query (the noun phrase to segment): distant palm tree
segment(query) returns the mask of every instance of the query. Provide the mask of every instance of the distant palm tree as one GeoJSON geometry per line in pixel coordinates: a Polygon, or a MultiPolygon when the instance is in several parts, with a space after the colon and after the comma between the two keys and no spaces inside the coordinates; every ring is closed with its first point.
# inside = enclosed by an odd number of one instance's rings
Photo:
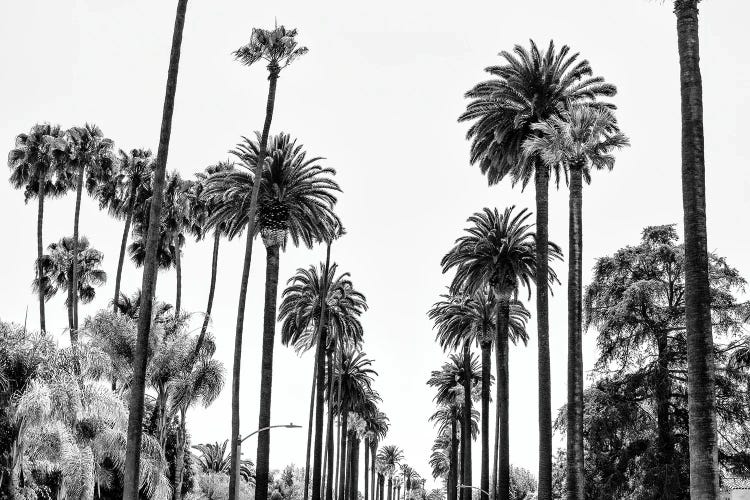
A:
{"type": "MultiPolygon", "coordinates": [[[[248,43],[234,52],[235,58],[245,65],[250,66],[261,60],[266,61],[269,74],[269,87],[264,124],[259,140],[257,161],[252,172],[255,178],[261,178],[267,154],[267,146],[275,103],[277,82],[281,71],[299,57],[307,52],[308,48],[299,46],[296,40],[297,30],[278,25],[269,30],[254,28],[248,43]]],[[[253,239],[256,233],[256,215],[261,187],[258,183],[251,193],[247,221],[247,236],[240,289],[235,340],[234,360],[232,388],[232,470],[228,495],[231,500],[237,500],[237,486],[235,482],[236,472],[239,466],[239,457],[236,451],[240,432],[239,415],[239,385],[242,337],[247,289],[252,253],[253,239]]],[[[259,496],[257,500],[267,500],[267,464],[258,463],[259,471],[260,488],[256,490],[259,496]]],[[[268,433],[262,433],[259,437],[259,448],[266,450],[268,433]]],[[[265,450],[263,460],[267,460],[265,450]]]]}
{"type": "Polygon", "coordinates": [[[531,127],[540,134],[527,138],[523,146],[525,155],[534,156],[551,169],[564,168],[570,185],[569,216],[568,330],[568,372],[567,465],[568,469],[566,475],[568,498],[574,500],[584,500],[583,397],[582,306],[582,214],[583,180],[590,184],[591,170],[613,169],[615,160],[612,151],[628,145],[628,139],[619,129],[614,114],[608,108],[586,105],[574,105],[571,110],[560,117],[555,116],[531,127]]]}
{"type": "MultiPolygon", "coordinates": [[[[540,51],[532,40],[530,51],[519,45],[514,46],[514,54],[504,51],[500,53],[504,60],[501,66],[491,66],[486,69],[494,78],[477,85],[465,95],[472,100],[458,121],[474,121],[466,136],[472,140],[470,158],[472,163],[478,163],[492,186],[510,175],[513,185],[519,182],[525,187],[533,177],[536,191],[537,269],[541,276],[548,274],[548,187],[550,175],[549,169],[534,162],[523,161],[522,143],[533,134],[532,125],[560,114],[575,103],[592,101],[601,96],[609,96],[615,93],[615,87],[606,83],[599,77],[592,77],[592,70],[587,60],[578,61],[578,54],[570,54],[569,46],[563,46],[558,53],[552,41],[546,50],[540,51]]],[[[537,287],[537,313],[539,382],[539,500],[551,500],[552,468],[552,422],[549,342],[548,287],[537,287]]]]}
{"type": "MultiPolygon", "coordinates": [[[[75,178],[75,185],[76,197],[73,228],[73,253],[72,278],[71,283],[76,283],[78,274],[79,228],[81,200],[85,179],[87,191],[92,194],[96,191],[96,187],[111,178],[116,165],[112,153],[114,145],[113,141],[105,137],[101,129],[97,125],[87,123],[82,127],[73,127],[66,132],[67,142],[65,153],[68,157],[66,166],[69,170],[71,178],[75,178]]],[[[68,299],[72,304],[73,324],[72,328],[77,331],[78,327],[78,306],[77,297],[73,287],[68,290],[68,299]]],[[[78,335],[71,333],[71,339],[77,339],[78,335]]]]}
{"type": "MultiPolygon", "coordinates": [[[[43,223],[45,198],[58,197],[64,194],[68,188],[68,182],[61,152],[64,148],[63,133],[58,125],[38,124],[33,126],[28,134],[23,133],[16,136],[14,149],[8,153],[8,165],[11,170],[10,183],[15,189],[24,189],[25,203],[35,196],[38,201],[37,226],[37,243],[36,274],[37,280],[42,278],[41,262],[43,251],[43,223]]],[[[43,289],[39,289],[38,294],[41,331],[46,331],[45,300],[43,289]]]]}
{"type": "Polygon", "coordinates": [[[157,267],[157,249],[159,245],[162,201],[175,99],[183,30],[188,0],[178,0],[176,11],[167,78],[165,95],[157,154],[152,182],[152,197],[149,206],[149,213],[143,276],[141,287],[142,293],[141,313],[138,322],[138,331],[134,367],[134,378],[130,393],[129,413],[127,437],[127,451],[123,484],[123,500],[138,500],[140,486],[139,469],[143,419],[147,361],[152,307],[155,295],[157,267]]]}
{"type": "MultiPolygon", "coordinates": [[[[536,237],[527,221],[531,214],[524,209],[514,214],[515,207],[509,207],[501,214],[496,210],[485,209],[469,217],[470,226],[466,230],[466,234],[458,239],[453,247],[444,257],[441,263],[445,272],[455,268],[456,272],[450,289],[454,293],[468,292],[473,293],[481,292],[488,287],[495,296],[496,312],[496,342],[499,353],[498,372],[498,409],[500,413],[499,496],[500,500],[510,500],[510,479],[508,413],[508,345],[510,322],[510,302],[523,285],[531,293],[531,282],[537,279],[536,250],[536,237]]],[[[553,243],[548,243],[548,258],[561,258],[559,247],[553,243]]],[[[548,266],[548,278],[541,286],[553,283],[558,278],[548,266]]],[[[525,316],[520,316],[520,326],[525,335],[525,316]]]]}
{"type": "MultiPolygon", "coordinates": [[[[226,454],[228,439],[221,443],[209,443],[196,445],[192,447],[201,453],[197,457],[198,466],[202,472],[206,473],[213,472],[229,474],[231,465],[231,455],[226,454]]],[[[254,465],[251,460],[242,460],[240,470],[241,478],[250,483],[255,483],[255,476],[254,465]]]]}
{"type": "MultiPolygon", "coordinates": [[[[303,243],[310,248],[315,241],[327,241],[339,223],[333,209],[336,202],[336,192],[341,190],[332,177],[335,173],[334,169],[320,167],[318,158],[308,158],[303,148],[287,134],[282,133],[270,139],[267,165],[261,178],[257,227],[266,248],[266,277],[259,417],[259,429],[270,425],[273,358],[280,249],[285,247],[288,236],[296,246],[303,243]]],[[[248,201],[257,183],[252,172],[261,155],[260,138],[255,141],[246,139],[232,152],[241,160],[245,170],[238,169],[218,177],[206,187],[206,195],[216,200],[216,209],[209,224],[226,223],[228,235],[232,237],[250,226],[251,207],[248,201]]],[[[258,437],[257,482],[259,491],[266,488],[268,480],[268,455],[270,448],[270,433],[263,433],[258,437]]]]}
{"type": "Polygon", "coordinates": [[[392,445],[387,445],[382,447],[378,453],[377,457],[383,469],[383,473],[387,476],[388,480],[387,493],[387,500],[394,500],[392,495],[393,485],[393,478],[398,466],[404,458],[403,451],[398,446],[392,445]]]}
{"type": "Polygon", "coordinates": [[[102,206],[106,206],[111,214],[117,217],[124,217],[125,221],[121,242],[116,275],[113,305],[116,310],[116,303],[120,295],[122,273],[127,243],[135,213],[143,210],[146,196],[150,194],[150,186],[153,169],[152,154],[150,150],[133,149],[128,152],[119,150],[119,168],[110,183],[103,183],[99,186],[98,197],[102,206]]]}
{"type": "Polygon", "coordinates": [[[365,500],[376,500],[375,495],[375,477],[376,473],[375,469],[378,446],[379,442],[387,435],[390,425],[388,417],[380,410],[365,416],[366,443],[365,450],[365,500]],[[367,484],[368,480],[368,460],[370,464],[369,478],[369,490],[367,484]]]}
{"type": "MultiPolygon", "coordinates": [[[[84,303],[89,303],[95,298],[96,292],[95,288],[106,283],[107,273],[100,268],[103,258],[103,253],[93,248],[89,248],[89,240],[85,237],[81,237],[78,242],[78,253],[73,237],[65,237],[58,242],[48,245],[48,253],[42,256],[38,267],[42,270],[41,279],[34,279],[33,288],[37,291],[42,290],[47,301],[60,291],[74,289],[76,300],[80,299],[84,303]],[[73,281],[73,271],[75,261],[79,270],[75,283],[73,281]]],[[[72,310],[73,303],[68,292],[65,302],[68,312],[70,338],[73,345],[79,341],[72,310]]]]}

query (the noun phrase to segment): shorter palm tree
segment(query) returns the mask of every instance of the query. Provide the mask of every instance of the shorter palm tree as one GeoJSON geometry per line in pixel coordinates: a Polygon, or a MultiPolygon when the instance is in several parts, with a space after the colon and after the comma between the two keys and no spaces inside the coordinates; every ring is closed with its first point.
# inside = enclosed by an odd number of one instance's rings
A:
{"type": "Polygon", "coordinates": [[[380,464],[382,473],[388,478],[387,488],[387,500],[394,500],[393,495],[394,477],[399,466],[404,458],[403,452],[397,445],[386,445],[382,447],[378,453],[377,458],[380,464]]]}
{"type": "MultiPolygon", "coordinates": [[[[106,284],[107,274],[100,267],[103,260],[103,255],[100,251],[89,247],[89,240],[85,237],[80,237],[77,248],[73,237],[64,237],[58,243],[53,243],[48,246],[48,251],[37,264],[42,271],[41,279],[35,279],[32,284],[35,291],[43,291],[45,300],[49,300],[61,290],[76,289],[76,298],[85,304],[92,301],[96,294],[96,287],[106,284]],[[74,255],[79,271],[75,285],[72,280],[74,255]]],[[[68,310],[69,327],[71,340],[73,344],[79,340],[73,310],[73,302],[69,294],[64,302],[68,310]]]]}
{"type": "MultiPolygon", "coordinates": [[[[231,466],[231,456],[227,454],[228,439],[221,443],[209,443],[196,445],[192,447],[199,452],[196,456],[198,466],[203,473],[218,473],[229,474],[231,466]]],[[[251,460],[241,460],[240,474],[242,479],[252,484],[255,482],[255,474],[254,465],[251,460]]]]}

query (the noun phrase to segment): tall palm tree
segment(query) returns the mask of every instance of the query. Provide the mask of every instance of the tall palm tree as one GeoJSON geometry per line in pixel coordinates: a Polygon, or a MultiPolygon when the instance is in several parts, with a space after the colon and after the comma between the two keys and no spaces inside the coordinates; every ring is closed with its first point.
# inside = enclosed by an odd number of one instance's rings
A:
{"type": "MultiPolygon", "coordinates": [[[[26,203],[35,196],[38,201],[37,224],[37,239],[36,278],[41,279],[42,275],[41,264],[43,252],[43,229],[44,203],[46,198],[62,196],[68,189],[67,177],[61,152],[64,148],[63,133],[58,125],[45,124],[35,124],[28,133],[19,134],[15,140],[15,147],[8,153],[8,165],[11,170],[10,183],[15,189],[24,189],[24,198],[26,203]]],[[[38,289],[40,331],[46,331],[45,301],[44,290],[38,289]]]]}
{"type": "Polygon", "coordinates": [[[103,254],[94,248],[90,248],[88,239],[84,236],[78,240],[77,253],[74,238],[66,237],[55,243],[51,243],[48,247],[48,253],[42,256],[38,265],[41,270],[41,279],[35,279],[33,283],[34,290],[43,292],[47,301],[61,290],[66,290],[67,294],[65,304],[68,311],[69,325],[69,330],[72,346],[78,342],[78,335],[72,311],[73,303],[67,290],[74,289],[76,300],[80,299],[84,303],[89,303],[95,298],[96,292],[95,288],[106,283],[107,275],[100,267],[103,260],[103,254]],[[74,283],[73,279],[73,272],[74,262],[77,262],[78,274],[74,283]]]}
{"type": "Polygon", "coordinates": [[[139,468],[142,436],[142,429],[147,361],[152,307],[155,295],[157,272],[157,251],[159,240],[162,200],[175,99],[182,38],[188,0],[178,0],[173,33],[159,141],[152,185],[153,194],[150,205],[143,276],[142,282],[141,311],[138,320],[138,330],[134,368],[134,378],[130,393],[129,412],[127,432],[127,451],[125,464],[123,500],[137,500],[140,486],[139,468]]]}
{"type": "MultiPolygon", "coordinates": [[[[75,179],[76,200],[75,204],[73,230],[73,251],[71,284],[77,282],[78,269],[79,229],[81,200],[85,181],[87,190],[91,195],[95,192],[98,185],[112,177],[113,169],[116,165],[112,153],[114,142],[106,137],[97,125],[87,123],[82,127],[73,127],[66,132],[67,144],[64,153],[68,155],[67,164],[71,177],[75,179]]],[[[72,304],[73,324],[72,328],[77,332],[78,326],[78,307],[77,296],[72,285],[68,291],[69,300],[72,304]]],[[[77,333],[71,332],[71,340],[78,337],[77,333]]]]}
{"type": "MultiPolygon", "coordinates": [[[[269,87],[264,124],[259,142],[258,155],[253,174],[256,178],[261,177],[266,157],[268,141],[275,103],[277,82],[281,71],[296,59],[307,52],[307,48],[299,46],[296,40],[297,33],[296,29],[287,29],[282,25],[270,30],[254,28],[248,43],[234,52],[236,59],[246,66],[250,66],[261,60],[266,61],[269,74],[269,87]]],[[[247,236],[241,281],[238,307],[233,365],[232,394],[232,471],[230,475],[229,498],[233,500],[237,498],[236,472],[239,466],[239,456],[236,451],[239,437],[239,387],[242,337],[247,289],[252,253],[253,239],[256,233],[256,216],[260,191],[259,183],[251,192],[247,221],[247,236]]],[[[266,486],[267,480],[264,475],[259,493],[259,500],[266,500],[267,496],[266,486]]],[[[264,441],[268,433],[262,433],[258,442],[264,441]]],[[[261,468],[267,467],[259,464],[261,468]]]]}
{"type": "Polygon", "coordinates": [[[377,458],[381,465],[384,475],[387,476],[388,481],[387,490],[387,500],[393,500],[392,489],[393,491],[393,479],[396,471],[401,462],[404,458],[403,452],[397,445],[385,445],[378,452],[377,458]]]}
{"type": "Polygon", "coordinates": [[[136,149],[131,149],[130,152],[119,150],[119,168],[111,183],[101,183],[99,194],[100,204],[108,207],[111,214],[117,217],[124,217],[125,221],[121,242],[116,275],[113,305],[116,311],[116,303],[120,296],[121,280],[128,238],[130,233],[134,215],[138,211],[142,211],[146,196],[150,191],[149,187],[153,170],[152,154],[150,150],[136,149]]]}
{"type": "Polygon", "coordinates": [[[367,466],[368,454],[365,455],[366,460],[365,465],[365,500],[376,500],[375,494],[376,488],[375,484],[376,476],[376,460],[379,442],[387,435],[390,425],[389,419],[385,413],[381,411],[377,411],[365,416],[366,428],[366,454],[369,451],[370,466],[369,477],[370,482],[369,489],[370,496],[367,495],[368,490],[367,481],[367,466]]]}
{"type": "MultiPolygon", "coordinates": [[[[459,121],[474,121],[466,136],[472,140],[470,158],[472,164],[478,162],[490,185],[496,184],[509,175],[514,185],[519,182],[525,187],[533,177],[535,186],[537,239],[537,270],[542,277],[548,274],[548,187],[550,175],[549,169],[534,162],[523,161],[522,145],[526,138],[535,133],[530,126],[561,113],[573,103],[592,101],[598,97],[612,95],[616,89],[598,77],[592,77],[592,70],[587,60],[578,61],[578,54],[570,54],[570,48],[564,45],[558,52],[552,42],[546,50],[541,51],[532,40],[530,50],[518,45],[513,50],[514,54],[502,51],[503,65],[487,67],[486,71],[492,75],[492,79],[477,85],[465,95],[471,100],[459,121]]],[[[552,425],[550,363],[549,348],[548,287],[537,287],[537,317],[539,388],[539,500],[551,500],[552,468],[552,425]]]]}
{"type": "Polygon", "coordinates": [[[674,0],[674,9],[677,19],[678,49],[680,64],[681,111],[682,123],[682,185],[683,195],[686,289],[685,293],[688,357],[688,385],[690,469],[690,489],[692,497],[710,499],[717,498],[719,489],[718,444],[716,433],[716,422],[713,341],[711,320],[706,221],[705,175],[702,86],[699,58],[699,0],[674,0]]]}
{"type": "MultiPolygon", "coordinates": [[[[328,262],[318,268],[311,266],[306,269],[298,269],[294,276],[289,279],[287,287],[282,294],[282,301],[279,307],[279,319],[281,323],[281,338],[284,345],[292,345],[299,351],[304,351],[316,346],[315,376],[317,379],[315,384],[316,408],[314,464],[313,477],[313,496],[320,493],[322,462],[323,424],[323,395],[326,383],[326,374],[329,379],[328,384],[330,393],[333,372],[332,354],[336,344],[344,342],[359,343],[362,338],[362,328],[358,317],[367,309],[366,298],[354,288],[348,273],[337,274],[337,264],[328,262]],[[325,365],[326,355],[328,360],[328,370],[325,365]],[[322,322],[325,326],[320,328],[322,322]]],[[[329,405],[329,437],[331,432],[333,413],[329,405]]],[[[327,252],[327,261],[331,253],[327,252]]],[[[329,467],[329,474],[333,471],[329,467]]]]}
{"type": "MultiPolygon", "coordinates": [[[[466,229],[466,234],[458,239],[453,247],[442,259],[443,271],[456,270],[450,289],[454,294],[464,292],[474,293],[481,292],[488,287],[495,296],[496,314],[495,322],[497,349],[499,353],[498,372],[498,407],[500,411],[499,496],[500,500],[508,500],[510,495],[509,431],[508,426],[508,362],[507,358],[510,320],[510,302],[512,297],[518,293],[520,287],[525,287],[531,295],[531,282],[537,279],[536,246],[536,236],[531,230],[531,225],[527,222],[531,215],[526,209],[514,213],[516,207],[509,207],[501,214],[496,210],[485,209],[469,217],[470,227],[466,229]]],[[[560,249],[553,243],[548,243],[547,255],[551,258],[561,258],[560,249]]],[[[545,287],[557,280],[554,272],[548,267],[548,278],[540,286],[545,287]]],[[[525,332],[525,316],[518,326],[525,332]]]]}
{"type": "MultiPolygon", "coordinates": [[[[254,168],[261,157],[261,137],[254,141],[246,139],[233,152],[241,161],[245,169],[233,171],[219,177],[206,188],[206,193],[216,201],[216,211],[208,221],[212,225],[221,222],[226,224],[230,238],[250,226],[249,219],[253,211],[248,201],[256,185],[260,185],[257,225],[253,222],[252,226],[259,231],[266,249],[266,277],[259,417],[259,429],[270,425],[272,378],[280,249],[285,247],[288,236],[296,246],[303,243],[310,248],[315,241],[326,241],[340,224],[333,210],[336,200],[335,193],[341,190],[332,177],[336,171],[318,165],[319,158],[308,158],[303,148],[287,134],[282,133],[270,139],[268,160],[259,183],[255,183],[254,168]]],[[[263,433],[258,437],[257,486],[262,497],[268,481],[268,456],[270,449],[270,433],[263,433]]]]}
{"type": "Polygon", "coordinates": [[[582,210],[583,180],[590,184],[591,170],[613,169],[615,160],[612,151],[628,145],[628,138],[619,131],[614,114],[607,108],[588,105],[576,105],[561,117],[554,116],[531,127],[540,134],[527,138],[523,146],[525,155],[537,157],[540,162],[552,169],[564,168],[569,180],[570,193],[569,200],[568,343],[567,459],[566,490],[569,500],[584,500],[583,397],[582,306],[582,210]]]}

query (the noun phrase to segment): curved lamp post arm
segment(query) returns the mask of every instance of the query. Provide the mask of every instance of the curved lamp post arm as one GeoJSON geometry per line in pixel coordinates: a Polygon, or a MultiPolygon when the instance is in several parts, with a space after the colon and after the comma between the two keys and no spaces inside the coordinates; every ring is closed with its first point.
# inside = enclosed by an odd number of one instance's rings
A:
{"type": "Polygon", "coordinates": [[[301,428],[302,426],[291,423],[290,424],[274,425],[262,428],[255,431],[240,439],[238,444],[240,445],[246,440],[254,435],[259,433],[265,431],[275,428],[301,428]]]}

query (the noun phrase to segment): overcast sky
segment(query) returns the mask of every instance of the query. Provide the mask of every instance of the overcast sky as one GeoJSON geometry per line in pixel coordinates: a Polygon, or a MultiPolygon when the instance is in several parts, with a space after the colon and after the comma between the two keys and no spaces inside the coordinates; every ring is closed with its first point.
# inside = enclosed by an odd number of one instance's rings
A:
{"type": "MultiPolygon", "coordinates": [[[[427,1],[336,2],[191,0],[187,11],[168,168],[187,177],[222,159],[240,137],[261,128],[268,82],[262,65],[248,69],[233,61],[231,51],[246,42],[252,27],[271,27],[275,21],[300,29],[299,41],[311,51],[280,75],[272,132],[287,131],[336,170],[344,191],[337,207],[349,234],[333,247],[333,257],[366,295],[371,309],[364,315],[365,349],[380,374],[375,383],[392,426],[386,442],[404,448],[407,461],[429,478],[427,460],[435,431],[426,419],[435,410],[425,380],[444,360],[425,314],[447,283],[438,263],[475,210],[514,204],[533,209],[533,188],[523,193],[506,185],[490,187],[469,160],[464,126],[455,121],[466,105],[462,94],[485,76],[482,68],[500,62],[496,53],[533,40],[569,45],[591,61],[595,73],[618,85],[618,117],[633,146],[619,155],[614,172],[596,175],[584,198],[584,283],[595,258],[637,241],[645,225],[677,223],[681,232],[679,77],[674,16],[670,5],[645,0],[427,1]]],[[[27,0],[0,4],[0,145],[9,151],[15,136],[37,122],[50,121],[67,127],[94,121],[119,147],[156,149],[176,1],[27,0]]],[[[746,0],[702,1],[701,48],[704,83],[709,246],[750,277],[750,238],[746,235],[750,185],[748,138],[750,68],[745,30],[739,26],[750,14],[746,0]]],[[[0,319],[22,323],[27,309],[29,325],[38,326],[37,307],[30,289],[35,253],[36,204],[23,205],[23,194],[0,181],[0,234],[4,234],[0,319]]],[[[511,462],[537,472],[536,325],[532,318],[530,346],[511,348],[511,462]]],[[[242,433],[257,429],[265,252],[256,242],[246,318],[242,379],[242,433]]],[[[300,358],[277,342],[275,354],[272,423],[307,423],[312,354],[300,358]]],[[[213,326],[218,345],[217,357],[231,370],[234,327],[244,241],[222,242],[213,326]]],[[[88,198],[83,201],[81,232],[103,253],[110,280],[91,305],[82,306],[82,316],[92,314],[111,299],[122,224],[109,218],[88,198]]],[[[561,407],[566,397],[566,342],[565,263],[556,264],[563,281],[551,301],[552,407],[561,407]]],[[[211,244],[190,242],[184,250],[184,309],[199,314],[205,307],[210,269],[211,244]]],[[[229,386],[211,408],[192,410],[188,417],[193,443],[224,440],[230,436],[229,386]]],[[[271,468],[292,462],[304,466],[305,429],[273,432],[271,468]]],[[[46,205],[45,244],[72,233],[73,196],[46,205]]],[[[567,192],[551,193],[550,238],[567,249],[567,192]]],[[[325,251],[289,248],[281,257],[281,284],[298,268],[322,260],[325,251]]],[[[48,302],[48,328],[65,343],[66,314],[61,296],[48,302]]],[[[174,273],[159,274],[158,297],[174,301],[174,273]]],[[[122,288],[129,293],[141,285],[141,272],[127,263],[122,288]]],[[[592,365],[594,332],[587,333],[586,366],[592,365]]],[[[255,459],[255,440],[246,441],[244,454],[255,459]]],[[[479,480],[479,444],[475,446],[475,482],[479,480]]]]}

